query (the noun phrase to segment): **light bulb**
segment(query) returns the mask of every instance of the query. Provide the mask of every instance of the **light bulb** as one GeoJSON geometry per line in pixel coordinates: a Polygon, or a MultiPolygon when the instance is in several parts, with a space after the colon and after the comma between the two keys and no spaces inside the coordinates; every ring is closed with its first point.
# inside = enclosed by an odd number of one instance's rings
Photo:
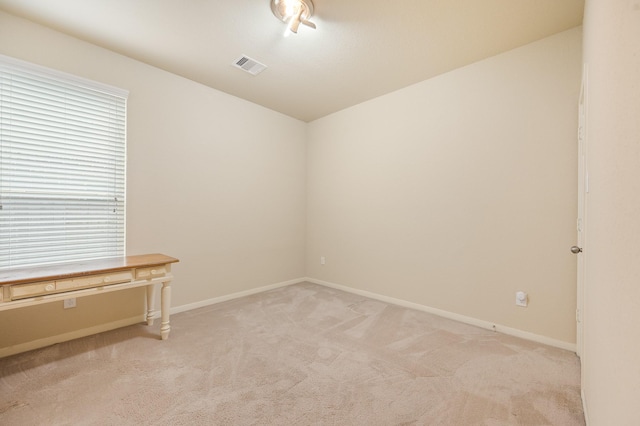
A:
{"type": "Polygon", "coordinates": [[[295,0],[284,0],[285,6],[285,11],[284,15],[288,18],[296,14],[297,5],[299,8],[299,3],[295,0]]]}
{"type": "Polygon", "coordinates": [[[314,29],[317,27],[309,20],[313,15],[313,4],[312,0],[271,0],[271,8],[274,15],[279,19],[287,24],[287,28],[284,35],[288,36],[290,32],[297,33],[301,23],[314,29]]]}

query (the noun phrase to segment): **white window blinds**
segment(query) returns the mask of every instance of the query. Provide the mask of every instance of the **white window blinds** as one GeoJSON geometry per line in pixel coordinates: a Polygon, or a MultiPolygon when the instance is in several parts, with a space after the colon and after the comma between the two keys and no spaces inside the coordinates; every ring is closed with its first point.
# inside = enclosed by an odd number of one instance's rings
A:
{"type": "Polygon", "coordinates": [[[125,255],[125,180],[126,104],[128,92],[22,62],[0,55],[0,269],[120,256],[125,255]]]}

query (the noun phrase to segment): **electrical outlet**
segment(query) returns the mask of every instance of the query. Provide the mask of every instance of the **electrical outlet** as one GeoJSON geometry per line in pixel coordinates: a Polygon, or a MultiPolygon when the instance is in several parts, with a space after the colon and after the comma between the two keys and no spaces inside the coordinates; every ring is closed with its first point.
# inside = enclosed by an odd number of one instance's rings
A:
{"type": "Polygon", "coordinates": [[[71,299],[66,299],[63,301],[63,305],[64,309],[75,308],[76,306],[76,298],[69,298],[71,299]]]}
{"type": "Polygon", "coordinates": [[[517,306],[526,307],[528,303],[528,297],[527,293],[520,291],[519,290],[516,294],[516,304],[517,306]]]}
{"type": "Polygon", "coordinates": [[[326,261],[325,257],[323,256],[321,257],[320,258],[320,263],[321,265],[325,265],[326,261]]]}

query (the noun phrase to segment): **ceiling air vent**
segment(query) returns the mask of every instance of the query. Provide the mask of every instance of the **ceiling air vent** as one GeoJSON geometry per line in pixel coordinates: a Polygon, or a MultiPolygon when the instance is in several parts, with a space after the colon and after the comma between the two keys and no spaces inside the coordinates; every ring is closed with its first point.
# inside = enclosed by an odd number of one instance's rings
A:
{"type": "Polygon", "coordinates": [[[267,66],[253,59],[243,55],[242,57],[241,57],[233,63],[234,66],[243,70],[253,75],[257,75],[258,74],[267,68],[267,66]]]}

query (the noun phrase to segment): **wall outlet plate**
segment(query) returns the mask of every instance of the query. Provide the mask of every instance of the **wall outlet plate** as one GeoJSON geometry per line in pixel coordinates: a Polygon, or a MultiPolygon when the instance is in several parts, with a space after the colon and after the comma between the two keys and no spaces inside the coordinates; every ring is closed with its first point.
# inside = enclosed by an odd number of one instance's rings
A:
{"type": "Polygon", "coordinates": [[[63,301],[63,305],[64,309],[75,308],[76,306],[76,298],[69,298],[71,299],[66,299],[63,301]]]}
{"type": "Polygon", "coordinates": [[[517,306],[526,307],[528,303],[528,297],[527,293],[520,291],[519,290],[516,294],[516,304],[517,306]]]}

